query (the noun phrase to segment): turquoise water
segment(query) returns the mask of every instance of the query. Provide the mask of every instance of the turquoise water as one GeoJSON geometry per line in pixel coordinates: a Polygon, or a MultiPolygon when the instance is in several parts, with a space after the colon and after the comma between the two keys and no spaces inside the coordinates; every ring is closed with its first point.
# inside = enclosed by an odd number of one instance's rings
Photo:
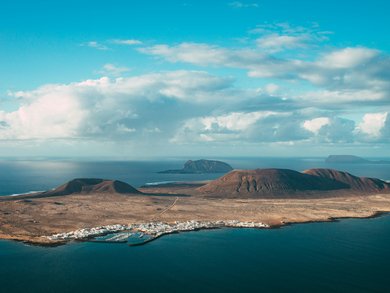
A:
{"type": "Polygon", "coordinates": [[[389,292],[388,276],[390,257],[390,215],[372,219],[350,219],[332,223],[322,223],[300,224],[278,229],[265,230],[237,229],[210,230],[168,235],[146,245],[138,247],[130,247],[120,244],[84,243],[75,243],[53,248],[32,247],[16,242],[0,241],[0,292],[155,292],[346,292],[389,292]]]}
{"type": "MultiPolygon", "coordinates": [[[[168,235],[142,246],[130,247],[124,244],[84,243],[75,243],[53,248],[36,247],[8,241],[0,241],[0,293],[87,292],[178,292],[182,293],[227,292],[390,292],[388,277],[390,258],[390,215],[372,219],[351,219],[333,223],[320,223],[302,224],[270,230],[232,229],[211,230],[168,235]]],[[[0,161],[0,195],[10,194],[49,189],[76,177],[97,177],[118,179],[139,186],[149,182],[179,180],[201,180],[217,178],[221,174],[203,175],[157,174],[160,170],[180,168],[185,160],[178,159],[159,162],[110,162],[40,161],[0,161]]],[[[317,167],[327,167],[345,170],[357,175],[390,179],[390,165],[325,164],[322,159],[237,159],[226,159],[234,168],[256,168],[275,167],[299,170],[317,167]]]]}

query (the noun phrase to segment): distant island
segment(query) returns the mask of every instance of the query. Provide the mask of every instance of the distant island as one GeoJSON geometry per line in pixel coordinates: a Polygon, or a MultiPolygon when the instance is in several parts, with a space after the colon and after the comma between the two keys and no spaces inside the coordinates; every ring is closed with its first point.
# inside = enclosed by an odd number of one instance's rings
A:
{"type": "Polygon", "coordinates": [[[346,172],[330,169],[311,169],[301,172],[293,170],[270,168],[272,169],[234,170],[215,180],[145,186],[137,189],[127,183],[115,180],[92,178],[77,178],[49,191],[15,196],[0,196],[0,239],[12,239],[40,245],[59,245],[71,240],[84,240],[112,233],[123,233],[111,236],[110,241],[124,241],[129,234],[147,235],[145,243],[169,233],[224,227],[271,228],[291,223],[315,221],[327,221],[342,217],[370,217],[382,212],[390,212],[390,184],[377,178],[358,177],[346,172]]]}
{"type": "Polygon", "coordinates": [[[230,165],[224,162],[215,160],[208,160],[202,159],[200,160],[189,160],[185,163],[183,168],[182,169],[161,171],[158,173],[173,174],[195,174],[216,173],[226,173],[232,171],[233,169],[230,165]]]}
{"type": "Polygon", "coordinates": [[[380,160],[368,160],[358,156],[350,155],[330,155],[326,158],[325,162],[328,163],[345,163],[364,164],[390,164],[390,161],[380,160]]]}

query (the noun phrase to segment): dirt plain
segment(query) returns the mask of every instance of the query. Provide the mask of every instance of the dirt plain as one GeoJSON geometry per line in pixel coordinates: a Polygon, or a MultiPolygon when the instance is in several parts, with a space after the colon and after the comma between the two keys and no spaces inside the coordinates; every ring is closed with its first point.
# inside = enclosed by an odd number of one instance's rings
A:
{"type": "Polygon", "coordinates": [[[119,224],[142,223],[156,221],[168,222],[194,220],[208,221],[227,220],[232,220],[262,222],[268,224],[272,227],[279,227],[286,224],[319,221],[328,221],[339,218],[352,217],[360,218],[374,216],[382,212],[390,212],[390,194],[349,194],[345,196],[329,196],[322,198],[283,198],[257,199],[251,198],[233,199],[213,198],[191,195],[191,189],[164,190],[166,195],[152,195],[161,193],[161,189],[146,188],[140,190],[149,194],[147,195],[94,194],[82,195],[77,194],[42,198],[26,198],[0,199],[0,239],[8,239],[43,245],[51,245],[57,243],[41,236],[47,236],[57,233],[112,224],[119,224]]]}

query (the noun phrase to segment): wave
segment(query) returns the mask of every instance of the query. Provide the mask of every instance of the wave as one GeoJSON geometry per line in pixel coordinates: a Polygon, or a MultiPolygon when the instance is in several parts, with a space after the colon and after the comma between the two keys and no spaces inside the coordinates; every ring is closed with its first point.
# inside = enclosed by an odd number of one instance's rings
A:
{"type": "Polygon", "coordinates": [[[161,181],[159,182],[155,182],[145,183],[145,186],[149,186],[160,185],[174,183],[178,181],[161,181]]]}
{"type": "Polygon", "coordinates": [[[42,192],[44,191],[29,191],[27,192],[22,193],[18,193],[7,195],[0,195],[1,196],[14,196],[25,195],[37,193],[42,192]]]}

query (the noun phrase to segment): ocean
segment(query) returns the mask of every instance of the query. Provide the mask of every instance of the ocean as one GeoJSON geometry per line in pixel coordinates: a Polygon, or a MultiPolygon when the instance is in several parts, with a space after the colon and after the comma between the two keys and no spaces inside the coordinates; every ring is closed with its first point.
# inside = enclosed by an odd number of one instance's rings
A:
{"type": "MultiPolygon", "coordinates": [[[[126,182],[136,187],[153,182],[205,180],[218,178],[222,174],[161,174],[157,172],[169,169],[181,169],[186,159],[169,159],[157,161],[122,161],[58,160],[0,160],[0,196],[46,190],[53,188],[75,178],[93,178],[116,179],[126,182]]],[[[288,168],[300,171],[311,168],[333,168],[350,172],[355,175],[379,178],[385,180],[390,180],[390,164],[333,164],[325,163],[323,158],[216,158],[231,164],[234,169],[273,168],[288,168]]]]}
{"type": "MultiPolygon", "coordinates": [[[[0,241],[0,293],[29,292],[136,292],[286,292],[389,292],[388,271],[390,260],[390,215],[385,215],[377,218],[365,219],[345,219],[337,222],[325,223],[296,224],[278,229],[261,230],[249,229],[225,229],[180,233],[165,236],[144,246],[132,247],[120,244],[92,243],[71,243],[63,246],[46,248],[27,245],[11,241],[0,241]]],[[[201,180],[212,179],[220,175],[200,175],[158,174],[160,170],[180,168],[185,160],[181,159],[141,162],[54,160],[0,160],[0,195],[7,195],[49,189],[76,177],[96,177],[119,179],[138,187],[146,183],[181,180],[201,180]]],[[[237,169],[274,167],[301,170],[316,167],[334,168],[347,171],[357,175],[390,179],[390,165],[366,164],[325,164],[323,158],[229,158],[224,160],[237,169]]]]}

